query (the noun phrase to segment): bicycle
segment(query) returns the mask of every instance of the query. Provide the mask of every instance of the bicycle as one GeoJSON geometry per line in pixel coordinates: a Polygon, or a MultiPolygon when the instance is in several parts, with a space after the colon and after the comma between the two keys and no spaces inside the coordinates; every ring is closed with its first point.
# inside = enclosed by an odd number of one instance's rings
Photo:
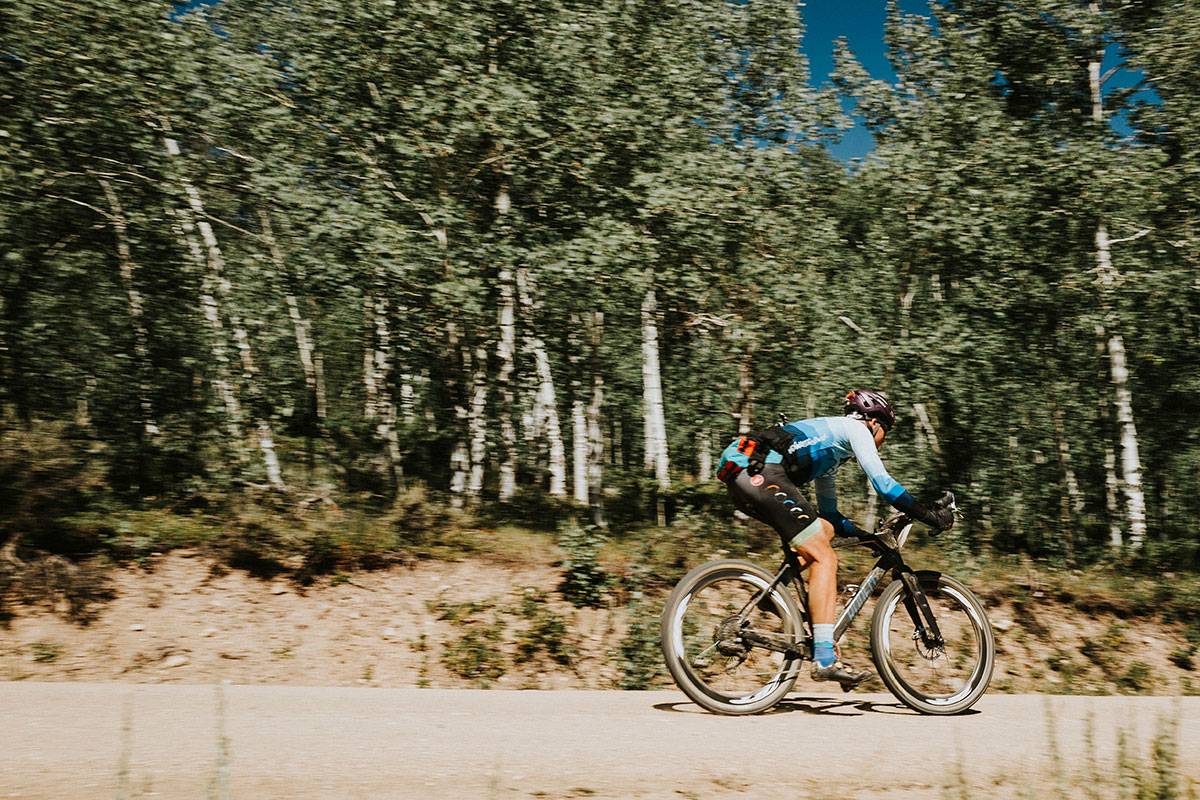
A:
{"type": "MultiPolygon", "coordinates": [[[[661,643],[667,666],[677,685],[690,699],[711,712],[729,715],[757,714],[774,706],[791,690],[803,662],[812,658],[811,622],[807,609],[807,594],[797,555],[784,545],[784,562],[774,576],[749,561],[725,559],[694,567],[673,589],[662,614],[661,643]],[[792,585],[796,598],[786,589],[792,585]]],[[[894,696],[907,706],[924,714],[947,715],[964,712],[979,700],[990,683],[995,657],[995,639],[983,605],[965,585],[948,575],[928,570],[913,571],[900,554],[913,526],[913,519],[899,513],[885,520],[873,535],[834,538],[833,547],[857,545],[871,549],[879,558],[851,595],[835,625],[835,643],[848,630],[886,573],[894,578],[883,590],[875,606],[870,627],[870,649],[878,675],[894,696]]],[[[953,493],[947,493],[936,505],[956,511],[953,493]]]]}

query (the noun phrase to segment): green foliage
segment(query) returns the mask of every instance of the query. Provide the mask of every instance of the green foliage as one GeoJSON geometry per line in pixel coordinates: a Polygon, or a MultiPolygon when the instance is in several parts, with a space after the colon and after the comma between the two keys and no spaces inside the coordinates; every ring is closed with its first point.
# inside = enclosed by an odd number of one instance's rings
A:
{"type": "Polygon", "coordinates": [[[62,646],[58,643],[41,640],[32,643],[30,647],[32,656],[34,661],[40,663],[52,663],[56,661],[62,653],[62,646]]]}
{"type": "Polygon", "coordinates": [[[490,625],[479,624],[471,627],[461,636],[446,644],[441,659],[446,668],[458,676],[471,680],[484,689],[507,671],[508,660],[501,647],[503,636],[503,629],[497,621],[490,625]]]}
{"type": "Polygon", "coordinates": [[[1126,633],[1126,626],[1118,622],[1114,622],[1109,625],[1101,636],[1087,640],[1079,649],[1082,654],[1110,675],[1116,675],[1124,660],[1123,652],[1127,644],[1126,633]]]}
{"type": "MultiPolygon", "coordinates": [[[[847,385],[880,385],[900,402],[901,420],[884,453],[889,469],[918,496],[954,487],[968,513],[955,542],[965,554],[988,547],[1076,565],[1115,558],[1143,571],[1200,567],[1193,521],[1200,516],[1197,358],[1200,179],[1200,11],[1153,2],[936,3],[918,15],[890,5],[885,37],[898,82],[874,80],[842,41],[832,85],[813,90],[800,48],[804,11],[793,2],[685,3],[654,0],[480,4],[221,3],[185,11],[149,0],[81,5],[18,0],[1,6],[0,120],[0,538],[31,552],[128,558],[203,541],[236,518],[222,546],[232,561],[263,575],[290,569],[302,579],[413,555],[458,552],[456,504],[487,524],[514,521],[548,530],[579,510],[552,482],[569,472],[577,437],[588,437],[585,477],[594,520],[636,530],[662,508],[690,526],[728,508],[707,461],[745,424],[832,413],[847,385]],[[643,323],[655,323],[672,486],[646,478],[643,323]],[[1161,103],[1109,88],[1093,110],[1087,67],[1108,42],[1121,42],[1118,64],[1141,72],[1161,103]],[[847,126],[850,102],[878,141],[873,156],[847,170],[821,146],[847,126]],[[1138,551],[1122,555],[1138,514],[1120,455],[1136,424],[1148,537],[1138,551]],[[301,519],[313,496],[353,510],[338,523],[301,519]],[[502,498],[495,465],[514,468],[516,493],[502,498]],[[1118,334],[1128,363],[1116,370],[1105,349],[1118,334]],[[242,501],[284,517],[243,521],[242,501]],[[1100,230],[1111,239],[1111,270],[1098,264],[1100,230]],[[510,343],[498,328],[516,287],[510,343]],[[1106,122],[1119,116],[1133,128],[1123,139],[1106,122]],[[648,321],[640,313],[647,291],[658,303],[648,321]]],[[[564,585],[577,603],[598,604],[605,584],[583,545],[564,585]]],[[[861,520],[869,502],[862,481],[841,473],[842,508],[861,520]]],[[[759,547],[741,525],[722,547],[759,547]]]]}
{"type": "Polygon", "coordinates": [[[647,594],[646,589],[650,572],[643,562],[633,568],[625,580],[629,599],[625,606],[626,630],[618,649],[620,672],[618,687],[624,689],[647,689],[665,673],[660,642],[659,615],[661,611],[661,597],[647,594]]]}
{"type": "Polygon", "coordinates": [[[570,644],[568,620],[547,605],[548,598],[546,593],[527,587],[523,592],[518,614],[528,623],[528,627],[517,634],[515,661],[521,663],[533,661],[543,654],[555,663],[565,666],[572,664],[575,648],[570,644]]]}
{"type": "Polygon", "coordinates": [[[1150,666],[1140,661],[1131,661],[1124,673],[1117,678],[1116,683],[1125,693],[1142,693],[1151,689],[1153,684],[1150,666]]]}
{"type": "Polygon", "coordinates": [[[1169,656],[1171,663],[1183,670],[1191,671],[1195,669],[1194,657],[1198,648],[1194,645],[1189,645],[1174,649],[1169,656]]]}
{"type": "Polygon", "coordinates": [[[599,550],[606,537],[595,526],[583,526],[573,519],[561,525],[557,541],[566,556],[562,564],[563,579],[558,588],[563,597],[577,607],[600,607],[604,602],[605,592],[610,582],[608,574],[601,567],[598,560],[599,550]]]}

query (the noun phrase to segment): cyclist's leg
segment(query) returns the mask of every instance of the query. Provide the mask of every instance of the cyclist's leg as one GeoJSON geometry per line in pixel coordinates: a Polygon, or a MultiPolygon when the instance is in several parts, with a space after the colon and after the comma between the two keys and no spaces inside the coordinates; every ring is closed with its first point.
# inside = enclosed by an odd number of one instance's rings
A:
{"type": "Polygon", "coordinates": [[[834,533],[833,526],[819,516],[779,464],[767,464],[761,474],[754,479],[744,470],[728,485],[731,498],[738,509],[774,528],[786,546],[796,552],[805,567],[811,566],[808,583],[810,612],[813,624],[831,624],[834,620],[836,605],[836,577],[838,565],[837,555],[830,543],[834,533]]]}

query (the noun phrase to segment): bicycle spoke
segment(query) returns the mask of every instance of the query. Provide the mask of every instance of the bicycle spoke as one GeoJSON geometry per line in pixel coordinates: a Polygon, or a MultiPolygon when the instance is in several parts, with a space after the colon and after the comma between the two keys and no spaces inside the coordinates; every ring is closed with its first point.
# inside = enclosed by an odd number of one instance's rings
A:
{"type": "Polygon", "coordinates": [[[779,676],[787,660],[784,654],[754,644],[746,638],[776,642],[787,648],[793,642],[784,620],[786,616],[769,596],[763,597],[762,587],[737,576],[730,576],[705,585],[693,593],[680,620],[683,628],[684,661],[691,667],[694,679],[711,691],[731,697],[752,695],[779,676]]]}

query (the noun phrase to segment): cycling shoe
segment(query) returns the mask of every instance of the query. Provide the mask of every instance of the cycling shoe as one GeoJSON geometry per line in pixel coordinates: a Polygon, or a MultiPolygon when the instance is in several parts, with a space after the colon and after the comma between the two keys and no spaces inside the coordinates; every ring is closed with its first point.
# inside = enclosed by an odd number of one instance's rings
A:
{"type": "Polygon", "coordinates": [[[811,678],[815,681],[837,681],[844,690],[848,691],[872,676],[871,671],[855,671],[840,661],[837,661],[826,667],[821,667],[814,661],[811,671],[811,678]]]}

